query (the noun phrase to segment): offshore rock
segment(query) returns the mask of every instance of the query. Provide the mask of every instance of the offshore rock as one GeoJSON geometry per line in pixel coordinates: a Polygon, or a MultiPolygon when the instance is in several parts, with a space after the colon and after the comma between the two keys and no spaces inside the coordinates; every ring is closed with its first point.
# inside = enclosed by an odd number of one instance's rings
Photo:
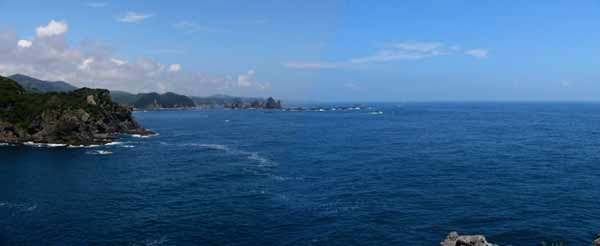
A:
{"type": "Polygon", "coordinates": [[[456,232],[451,232],[447,237],[447,238],[439,244],[442,246],[495,246],[494,244],[488,243],[483,235],[460,235],[456,232]]]}
{"type": "Polygon", "coordinates": [[[600,246],[600,232],[596,237],[596,238],[592,245],[595,246],[600,246]]]}

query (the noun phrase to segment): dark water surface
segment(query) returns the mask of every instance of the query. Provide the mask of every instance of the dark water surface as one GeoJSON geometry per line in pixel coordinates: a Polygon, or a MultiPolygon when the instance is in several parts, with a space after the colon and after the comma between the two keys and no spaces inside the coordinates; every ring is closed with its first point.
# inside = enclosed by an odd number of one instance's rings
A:
{"type": "Polygon", "coordinates": [[[279,112],[218,110],[142,112],[135,115],[143,125],[160,132],[160,136],[144,139],[127,137],[120,144],[91,149],[0,147],[0,245],[438,245],[449,231],[486,234],[490,241],[503,245],[539,245],[541,241],[565,240],[572,245],[589,245],[600,230],[600,104],[536,103],[419,103],[409,104],[372,105],[377,109],[328,112],[279,112]],[[97,150],[111,150],[113,155],[98,155],[97,150]],[[380,116],[371,111],[384,111],[380,116]]]}

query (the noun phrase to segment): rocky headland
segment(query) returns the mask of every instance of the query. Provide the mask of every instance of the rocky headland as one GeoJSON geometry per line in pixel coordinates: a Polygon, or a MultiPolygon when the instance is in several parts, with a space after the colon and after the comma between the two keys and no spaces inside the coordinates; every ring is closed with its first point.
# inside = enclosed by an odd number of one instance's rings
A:
{"type": "Polygon", "coordinates": [[[150,135],[154,133],[141,127],[132,116],[132,110],[111,101],[109,90],[84,88],[66,92],[57,92],[41,93],[29,91],[25,89],[13,80],[0,76],[0,143],[19,144],[29,142],[74,145],[92,145],[108,143],[116,139],[116,134],[127,134],[150,135]]]}

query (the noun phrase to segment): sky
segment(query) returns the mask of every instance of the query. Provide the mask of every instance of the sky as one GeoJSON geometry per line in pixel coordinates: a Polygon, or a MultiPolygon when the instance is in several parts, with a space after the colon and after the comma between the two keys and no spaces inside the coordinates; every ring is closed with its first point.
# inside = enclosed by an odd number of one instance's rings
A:
{"type": "Polygon", "coordinates": [[[240,96],[273,96],[286,100],[323,101],[552,101],[600,101],[600,1],[560,1],[556,0],[506,1],[483,0],[391,1],[331,0],[182,1],[142,0],[45,1],[0,0],[0,75],[21,73],[46,80],[64,80],[74,85],[134,92],[174,92],[192,96],[226,94],[240,96]]]}

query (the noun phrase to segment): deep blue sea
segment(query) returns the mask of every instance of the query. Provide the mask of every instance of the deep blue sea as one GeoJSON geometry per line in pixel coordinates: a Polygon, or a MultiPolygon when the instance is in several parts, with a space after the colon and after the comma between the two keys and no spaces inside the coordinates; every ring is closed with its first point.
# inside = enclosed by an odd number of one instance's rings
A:
{"type": "Polygon", "coordinates": [[[584,103],[399,103],[395,104],[371,104],[371,109],[319,112],[292,112],[252,110],[209,110],[136,112],[135,117],[146,127],[159,132],[159,136],[148,138],[125,137],[118,144],[96,148],[70,148],[0,147],[0,245],[345,245],[437,245],[451,230],[464,234],[485,234],[489,241],[502,245],[538,245],[542,242],[565,241],[572,245],[589,245],[600,231],[600,104],[584,103]],[[113,151],[112,155],[99,154],[100,150],[113,151]]]}

